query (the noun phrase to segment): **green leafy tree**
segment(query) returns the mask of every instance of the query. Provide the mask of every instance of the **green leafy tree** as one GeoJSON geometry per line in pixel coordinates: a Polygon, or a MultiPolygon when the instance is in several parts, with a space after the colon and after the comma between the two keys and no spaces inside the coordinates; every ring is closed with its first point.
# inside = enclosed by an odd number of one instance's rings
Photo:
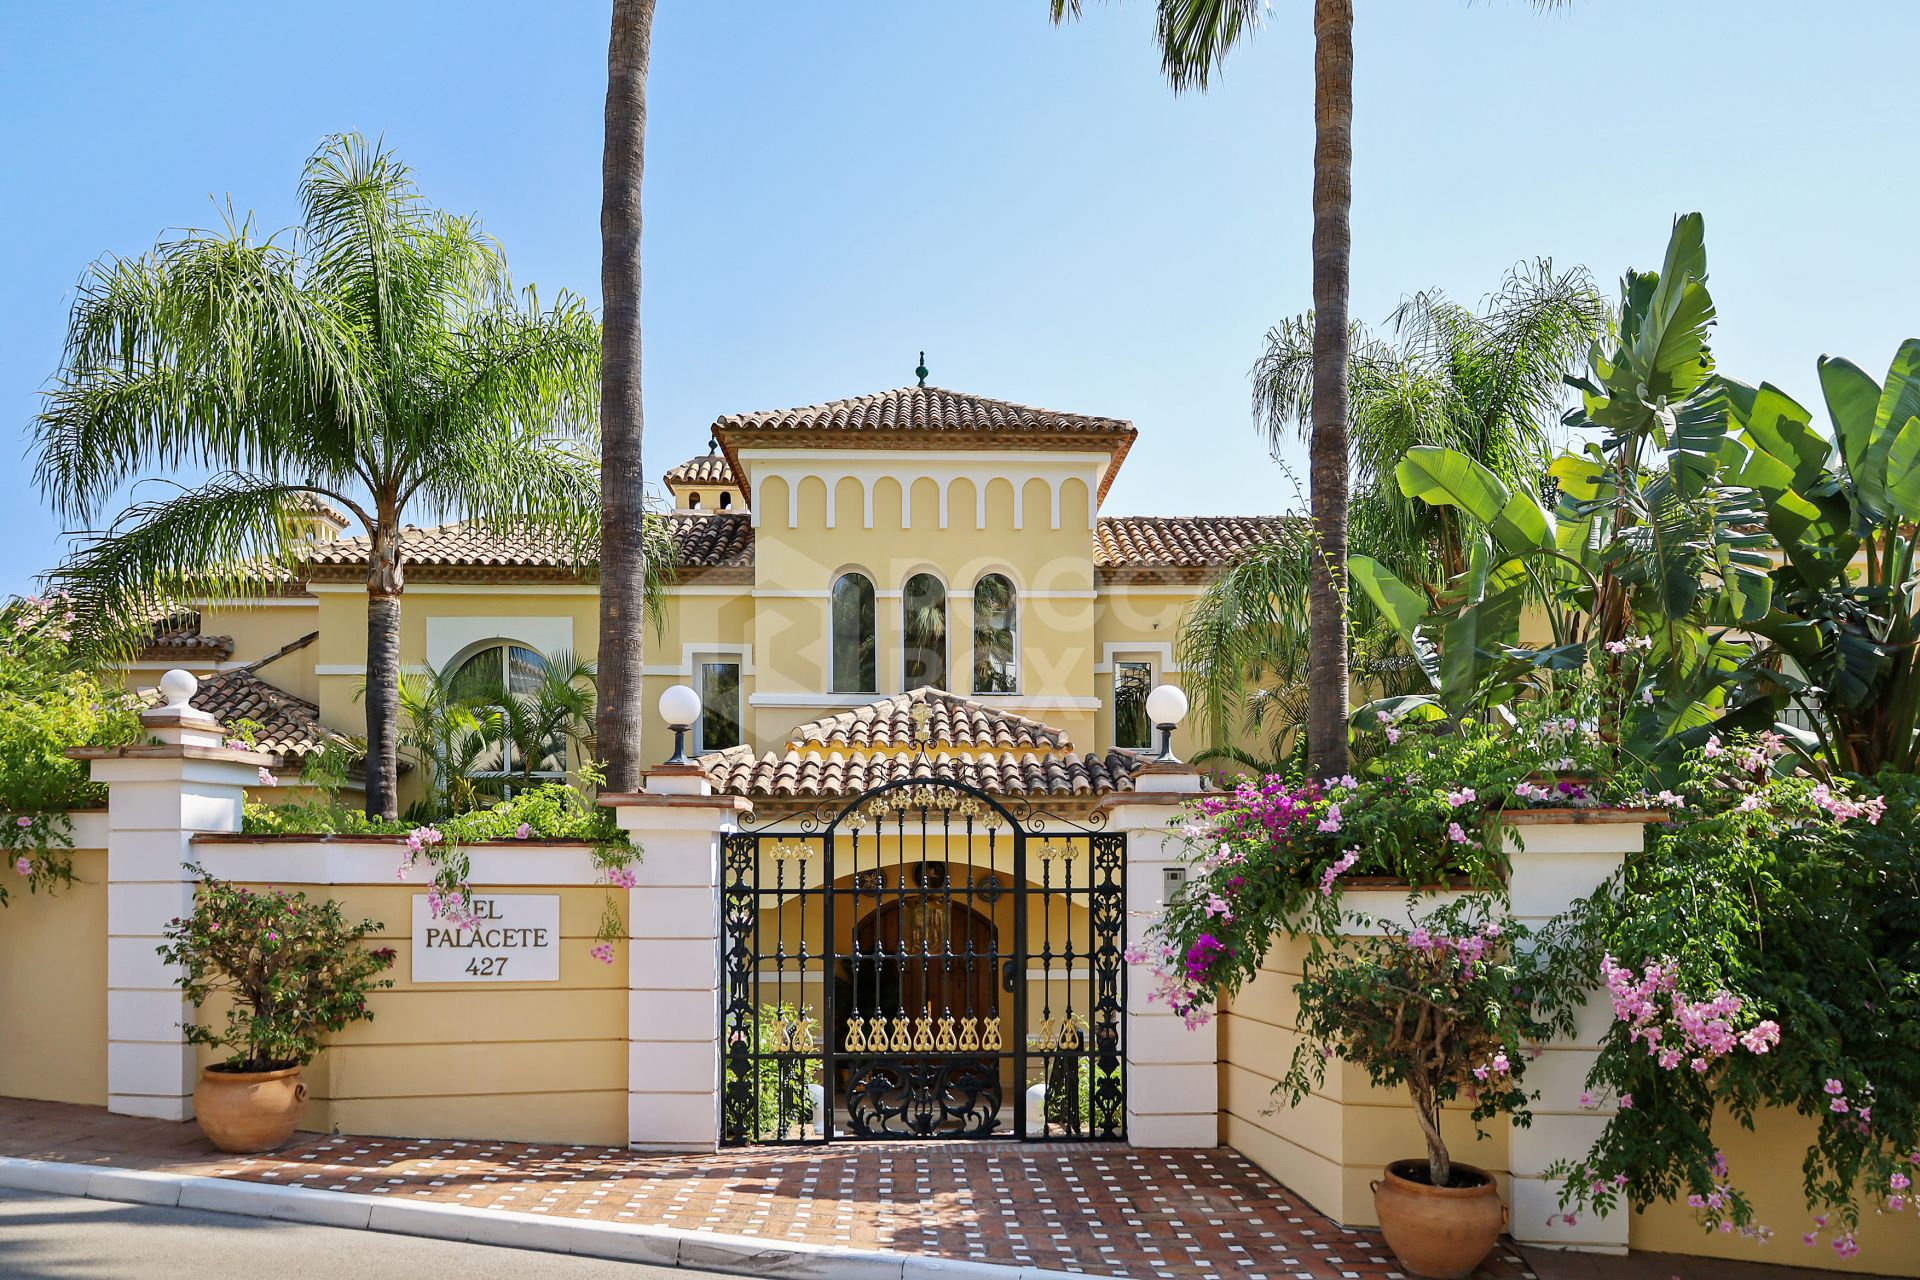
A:
{"type": "Polygon", "coordinates": [[[531,290],[515,294],[500,248],[472,218],[432,209],[393,153],[352,134],[329,137],[306,163],[300,186],[303,221],[289,236],[260,237],[249,218],[169,237],[140,259],[103,258],[80,282],[63,361],[37,422],[37,479],[61,517],[90,523],[122,486],[150,471],[190,467],[215,473],[208,482],[129,507],[55,572],[91,631],[125,637],[181,599],[259,595],[299,569],[307,510],[316,498],[340,505],[360,521],[368,537],[367,811],[391,817],[397,812],[399,636],[406,521],[433,518],[475,519],[496,530],[540,531],[577,557],[598,537],[599,479],[591,445],[600,363],[599,328],[581,300],[564,294],[544,308],[531,290]]]}
{"type": "Polygon", "coordinates": [[[1739,633],[1766,617],[1771,595],[1769,545],[1757,496],[1727,469],[1726,435],[1731,402],[1706,346],[1715,311],[1707,289],[1703,220],[1691,213],[1677,220],[1660,273],[1628,272],[1623,285],[1617,332],[1592,345],[1586,373],[1569,379],[1583,397],[1565,422],[1602,438],[1555,457],[1548,468],[1560,491],[1552,512],[1529,486],[1515,487],[1462,451],[1426,445],[1410,448],[1394,471],[1402,494],[1431,505],[1456,508],[1470,529],[1465,566],[1437,597],[1409,585],[1378,561],[1356,556],[1350,566],[1354,581],[1414,650],[1433,687],[1435,700],[1454,716],[1479,714],[1546,673],[1578,673],[1618,679],[1631,660],[1652,713],[1634,716],[1637,733],[1658,741],[1705,727],[1726,713],[1734,675],[1751,650],[1739,633]],[[1530,600],[1544,604],[1554,637],[1545,649],[1519,645],[1520,612],[1530,600]]]}
{"type": "MultiPolygon", "coordinates": [[[[1349,372],[1354,488],[1350,544],[1437,597],[1438,585],[1461,574],[1475,525],[1458,507],[1430,505],[1405,495],[1395,480],[1395,467],[1411,447],[1448,446],[1475,458],[1511,488],[1537,487],[1565,390],[1562,374],[1608,326],[1607,309],[1584,270],[1557,271],[1545,260],[1512,271],[1477,311],[1431,291],[1408,298],[1390,319],[1391,339],[1377,339],[1355,326],[1349,372]]],[[[1238,709],[1248,731],[1269,735],[1274,760],[1291,752],[1305,723],[1310,657],[1307,611],[1313,543],[1304,526],[1252,550],[1212,581],[1183,621],[1179,647],[1188,686],[1213,737],[1213,755],[1252,761],[1226,744],[1238,709]]],[[[1275,446],[1311,423],[1313,318],[1303,315],[1274,328],[1254,373],[1254,408],[1275,446]]],[[[1350,669],[1360,687],[1385,698],[1415,692],[1425,683],[1405,644],[1362,596],[1350,614],[1350,669]]]]}
{"type": "Polygon", "coordinates": [[[8,882],[23,883],[31,892],[72,883],[70,810],[103,804],[106,787],[90,780],[87,765],[65,755],[71,747],[125,745],[139,740],[142,732],[131,696],[105,688],[71,649],[72,609],[67,601],[57,598],[13,598],[0,607],[0,849],[6,865],[0,868],[0,907],[9,902],[8,882]]]}
{"type": "Polygon", "coordinates": [[[1813,727],[1819,748],[1836,769],[1870,774],[1886,767],[1910,774],[1920,768],[1920,601],[1914,589],[1916,524],[1920,524],[1920,338],[1903,342],[1882,382],[1845,359],[1822,357],[1818,370],[1833,428],[1831,439],[1815,431],[1810,413],[1777,387],[1726,383],[1738,435],[1720,447],[1732,455],[1730,466],[1764,501],[1767,529],[1784,555],[1772,574],[1774,610],[1751,628],[1770,643],[1746,671],[1750,684],[1777,706],[1799,708],[1813,727]]]}
{"type": "Polygon", "coordinates": [[[564,652],[544,658],[533,689],[518,691],[497,685],[470,698],[479,714],[490,714],[489,745],[502,749],[496,771],[481,771],[473,777],[517,780],[522,790],[535,786],[537,773],[566,770],[569,749],[587,743],[593,726],[595,664],[564,652]]]}
{"type": "MultiPolygon", "coordinates": [[[[1349,486],[1348,390],[1353,102],[1353,0],[1312,0],[1309,9],[1314,37],[1314,115],[1311,382],[1309,449],[1311,522],[1314,553],[1309,565],[1308,615],[1312,664],[1307,683],[1307,745],[1312,769],[1317,776],[1339,775],[1347,768],[1349,677],[1347,610],[1347,561],[1349,486]]],[[[1176,93],[1194,87],[1204,92],[1230,51],[1261,28],[1271,0],[1156,0],[1156,38],[1165,74],[1176,93]]],[[[1047,0],[1054,22],[1081,15],[1082,0],[1047,0]]],[[[1537,8],[1556,8],[1562,0],[1533,0],[1537,8]]]]}

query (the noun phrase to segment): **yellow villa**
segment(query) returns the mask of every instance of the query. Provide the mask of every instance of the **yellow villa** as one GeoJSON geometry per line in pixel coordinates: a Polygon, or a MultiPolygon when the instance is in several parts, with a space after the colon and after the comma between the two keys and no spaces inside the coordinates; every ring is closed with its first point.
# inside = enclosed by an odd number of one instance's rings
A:
{"type": "MultiPolygon", "coordinates": [[[[914,386],[806,408],[727,415],[713,423],[713,451],[665,472],[679,580],[668,594],[664,631],[646,635],[649,712],[669,685],[690,684],[703,702],[690,747],[722,791],[791,799],[856,792],[888,775],[902,745],[881,728],[906,700],[933,707],[931,747],[991,791],[1087,800],[1124,788],[1141,755],[1155,750],[1143,700],[1155,684],[1179,681],[1173,642],[1182,612],[1213,570],[1278,527],[1280,517],[1136,517],[1101,514],[1101,507],[1137,433],[1127,420],[1035,408],[932,387],[914,386]]],[[[316,505],[306,572],[263,601],[210,601],[156,638],[134,665],[134,682],[148,684],[168,667],[186,667],[204,681],[194,704],[225,720],[247,717],[268,727],[260,745],[297,760],[328,733],[360,731],[365,660],[365,539],[346,536],[346,517],[316,505]]],[[[514,677],[562,652],[591,660],[598,646],[594,577],[533,542],[455,523],[407,531],[402,660],[409,668],[514,677]]],[[[668,742],[667,725],[652,716],[649,743],[668,742]]]]}

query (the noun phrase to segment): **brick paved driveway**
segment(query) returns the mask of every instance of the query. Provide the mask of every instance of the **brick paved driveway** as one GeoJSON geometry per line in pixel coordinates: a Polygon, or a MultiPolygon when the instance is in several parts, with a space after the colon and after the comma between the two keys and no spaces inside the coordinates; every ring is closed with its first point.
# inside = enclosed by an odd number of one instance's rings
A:
{"type": "MultiPolygon", "coordinates": [[[[1377,1233],[1339,1228],[1231,1150],[1147,1151],[1109,1145],[1033,1147],[1011,1143],[845,1144],[831,1148],[746,1150],[711,1156],[644,1156],[616,1148],[298,1135],[289,1147],[265,1157],[231,1157],[214,1152],[195,1126],[111,1115],[98,1108],[0,1098],[0,1155],[228,1178],[581,1219],[656,1225],[754,1238],[897,1250],[1151,1280],[1217,1277],[1221,1280],[1373,1280],[1400,1276],[1377,1233]]],[[[1832,1274],[1802,1270],[1786,1252],[1774,1267],[1640,1252],[1627,1258],[1534,1251],[1525,1255],[1505,1240],[1479,1272],[1482,1280],[1831,1280],[1832,1274]]]]}

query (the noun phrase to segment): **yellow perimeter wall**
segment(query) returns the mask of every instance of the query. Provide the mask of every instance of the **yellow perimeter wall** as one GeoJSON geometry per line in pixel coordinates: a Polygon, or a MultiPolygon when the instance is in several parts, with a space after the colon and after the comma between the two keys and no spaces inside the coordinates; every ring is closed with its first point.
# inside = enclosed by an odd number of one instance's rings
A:
{"type": "Polygon", "coordinates": [[[0,1096],[104,1106],[107,1101],[107,911],[105,850],[79,849],[72,854],[77,883],[54,894],[27,892],[22,882],[11,884],[9,905],[0,911],[0,1057],[0,1096]]]}
{"type": "MultiPolygon", "coordinates": [[[[1294,987],[1305,943],[1281,941],[1273,947],[1259,977],[1221,1007],[1221,1138],[1339,1222],[1352,1226],[1377,1226],[1369,1185],[1388,1162],[1422,1154],[1424,1143],[1403,1092],[1374,1089],[1359,1069],[1340,1062],[1329,1063],[1324,1087],[1298,1108],[1286,1108],[1271,1090],[1287,1070],[1296,1043],[1294,987]]],[[[1862,1251],[1853,1259],[1840,1259],[1824,1238],[1816,1248],[1804,1247],[1799,1236],[1812,1226],[1801,1190],[1801,1163],[1816,1129],[1813,1119],[1771,1109],[1758,1114],[1753,1132],[1724,1114],[1714,1127],[1736,1185],[1752,1197],[1758,1219],[1778,1233],[1769,1244],[1704,1230],[1684,1203],[1658,1204],[1633,1215],[1628,1228],[1631,1249],[1721,1257],[1866,1274],[1920,1277],[1920,1222],[1914,1214],[1875,1216],[1869,1211],[1857,1237],[1862,1251]]],[[[1488,1138],[1477,1141],[1465,1112],[1443,1112],[1443,1129],[1454,1157],[1494,1172],[1504,1201],[1511,1202],[1505,1129],[1490,1126],[1488,1138]]]]}
{"type": "MultiPolygon", "coordinates": [[[[598,887],[474,886],[477,894],[557,893],[561,899],[560,982],[550,983],[413,984],[410,973],[411,898],[425,889],[406,885],[277,885],[273,887],[336,899],[349,919],[371,918],[385,925],[368,945],[395,947],[394,988],[376,993],[369,1002],[375,1017],[338,1033],[305,1072],[310,1098],[301,1128],[376,1136],[472,1138],[625,1146],[627,1138],[627,1002],[625,945],[617,948],[614,964],[603,964],[589,955],[606,896],[598,887]]],[[[221,1014],[210,1005],[202,1016],[216,1018],[221,1014]]],[[[216,1058],[203,1048],[202,1064],[216,1058]]]]}

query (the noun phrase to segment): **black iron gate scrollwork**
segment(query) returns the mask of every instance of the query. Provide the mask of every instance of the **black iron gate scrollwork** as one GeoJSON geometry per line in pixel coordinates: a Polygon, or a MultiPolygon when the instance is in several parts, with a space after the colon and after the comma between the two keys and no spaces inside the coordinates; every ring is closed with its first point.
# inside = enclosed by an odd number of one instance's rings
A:
{"type": "Polygon", "coordinates": [[[1123,1139],[1125,1105],[1125,837],[1019,806],[1017,811],[966,783],[927,777],[887,784],[851,801],[785,820],[781,830],[743,830],[725,838],[722,886],[722,1132],[724,1145],[890,1139],[1018,1137],[1029,1141],[1123,1139]]]}

